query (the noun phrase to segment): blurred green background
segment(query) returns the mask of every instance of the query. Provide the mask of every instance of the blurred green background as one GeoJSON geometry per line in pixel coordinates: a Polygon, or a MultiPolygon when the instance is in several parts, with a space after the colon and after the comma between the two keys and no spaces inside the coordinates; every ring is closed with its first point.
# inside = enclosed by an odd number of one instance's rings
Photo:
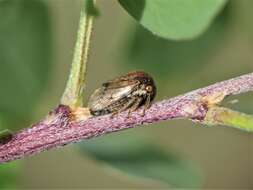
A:
{"type": "MultiPolygon", "coordinates": [[[[118,169],[148,177],[149,171],[142,170],[143,168],[152,170],[154,179],[166,180],[170,182],[172,187],[194,187],[223,189],[228,188],[248,189],[253,188],[253,157],[252,134],[226,127],[205,127],[182,120],[160,122],[147,127],[128,130],[98,138],[88,142],[84,142],[49,151],[8,164],[0,165],[0,189],[14,188],[18,189],[91,188],[168,188],[167,184],[127,175],[109,167],[103,162],[97,162],[94,158],[111,164],[118,169]],[[143,157],[149,157],[148,163],[143,161],[143,157]],[[150,147],[147,150],[141,147],[150,147]]],[[[94,89],[104,81],[132,70],[145,70],[153,76],[157,84],[158,90],[156,101],[175,96],[182,93],[249,72],[253,71],[253,28],[251,8],[253,4],[252,0],[233,0],[229,1],[207,30],[199,37],[193,40],[181,41],[175,41],[165,40],[154,35],[137,24],[131,16],[121,7],[117,1],[109,0],[100,0],[97,5],[101,15],[96,19],[91,48],[90,61],[88,67],[87,85],[85,102],[94,89]]],[[[58,104],[66,83],[72,58],[80,10],[80,0],[0,0],[0,129],[7,129],[16,130],[26,127],[42,118],[58,104]]],[[[240,102],[236,104],[229,104],[230,97],[224,104],[231,108],[253,114],[252,92],[235,98],[240,102]]]]}

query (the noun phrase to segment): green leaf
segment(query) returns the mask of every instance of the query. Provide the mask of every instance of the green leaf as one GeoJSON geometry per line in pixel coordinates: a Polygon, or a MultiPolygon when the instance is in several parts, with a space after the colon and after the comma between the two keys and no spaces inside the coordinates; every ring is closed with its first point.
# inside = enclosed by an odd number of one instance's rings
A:
{"type": "Polygon", "coordinates": [[[135,25],[134,31],[127,32],[127,36],[126,44],[123,50],[124,54],[120,57],[123,64],[127,64],[127,70],[146,70],[146,71],[154,74],[154,78],[161,81],[162,83],[169,78],[184,78],[184,76],[197,72],[205,67],[205,63],[208,63],[208,59],[216,52],[219,52],[219,47],[223,42],[230,17],[230,7],[226,5],[226,8],[215,20],[212,25],[203,35],[196,39],[189,41],[170,41],[156,37],[139,25],[135,25]],[[122,56],[126,61],[122,61],[122,56]]]}
{"type": "Polygon", "coordinates": [[[174,187],[198,187],[200,184],[200,180],[198,171],[194,168],[190,162],[175,155],[170,153],[166,153],[158,147],[149,142],[137,137],[133,137],[133,134],[127,135],[123,134],[117,135],[114,134],[107,137],[100,138],[89,142],[82,143],[81,147],[84,152],[87,152],[96,159],[110,165],[112,167],[133,176],[155,180],[166,183],[174,187]]]}
{"type": "MultiPolygon", "coordinates": [[[[43,91],[49,74],[50,34],[48,9],[42,1],[38,0],[31,1],[27,0],[1,0],[0,3],[0,87],[1,91],[0,96],[0,143],[4,143],[11,135],[9,128],[14,129],[20,121],[28,121],[33,111],[34,107],[43,91]]],[[[18,167],[20,162],[11,162],[13,163],[1,164],[0,167],[0,189],[13,189],[16,185],[19,169],[18,167]]],[[[18,127],[22,127],[22,125],[18,125],[18,127]]]]}
{"type": "Polygon", "coordinates": [[[0,1],[0,63],[0,86],[1,90],[0,97],[0,115],[3,116],[10,117],[12,121],[16,119],[20,119],[27,120],[29,116],[32,112],[35,104],[38,100],[43,91],[48,77],[49,69],[50,39],[49,17],[47,8],[43,2],[39,0],[33,1],[19,0],[0,1]]]}
{"type": "Polygon", "coordinates": [[[131,15],[143,26],[149,30],[153,33],[161,37],[168,39],[178,40],[195,38],[202,34],[208,27],[217,14],[223,7],[228,0],[119,0],[119,2],[125,9],[131,15]]]}

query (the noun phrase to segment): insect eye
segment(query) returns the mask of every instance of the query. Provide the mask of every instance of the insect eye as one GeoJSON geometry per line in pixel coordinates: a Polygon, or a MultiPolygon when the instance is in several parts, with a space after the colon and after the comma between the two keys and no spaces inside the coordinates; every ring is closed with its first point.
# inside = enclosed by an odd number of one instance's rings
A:
{"type": "Polygon", "coordinates": [[[147,93],[148,92],[152,92],[153,88],[151,85],[150,85],[146,86],[147,93]]]}

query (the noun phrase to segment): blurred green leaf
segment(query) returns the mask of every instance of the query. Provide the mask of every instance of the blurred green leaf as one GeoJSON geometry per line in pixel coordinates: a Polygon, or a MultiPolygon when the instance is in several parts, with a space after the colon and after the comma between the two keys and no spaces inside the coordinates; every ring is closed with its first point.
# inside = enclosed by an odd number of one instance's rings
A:
{"type": "MultiPolygon", "coordinates": [[[[38,0],[34,1],[22,0],[2,0],[0,3],[0,86],[1,90],[0,97],[0,139],[1,143],[9,138],[11,133],[5,129],[9,128],[13,129],[14,123],[21,121],[28,121],[35,105],[45,86],[49,71],[50,43],[50,33],[48,9],[42,1],[38,0]]],[[[0,165],[0,189],[11,189],[15,187],[18,173],[18,165],[15,161],[11,163],[0,165]]]]}
{"type": "Polygon", "coordinates": [[[35,104],[44,88],[48,77],[49,67],[50,41],[50,34],[48,10],[42,1],[38,0],[34,1],[20,0],[10,0],[6,1],[1,1],[0,6],[0,68],[0,86],[1,90],[0,97],[0,115],[3,117],[8,117],[13,121],[16,119],[20,119],[27,120],[32,112],[35,104]]]}
{"type": "Polygon", "coordinates": [[[203,35],[198,38],[194,40],[188,41],[170,41],[156,37],[139,25],[135,25],[134,32],[128,32],[127,35],[134,35],[127,38],[126,45],[124,51],[125,55],[121,56],[121,60],[124,56],[128,66],[133,67],[132,69],[137,70],[145,70],[149,72],[154,74],[154,77],[160,79],[158,80],[164,81],[164,77],[168,77],[168,75],[172,79],[173,75],[179,78],[184,76],[190,72],[193,73],[204,67],[206,62],[208,62],[207,58],[211,58],[209,56],[219,51],[218,48],[223,42],[224,36],[226,34],[227,24],[230,17],[230,10],[228,5],[226,8],[215,20],[212,25],[203,35]],[[155,77],[156,74],[159,77],[155,77]]]}
{"type": "Polygon", "coordinates": [[[12,163],[0,164],[0,189],[2,190],[6,189],[7,190],[15,188],[18,175],[18,166],[20,165],[16,163],[18,162],[10,162],[12,163]]]}
{"type": "Polygon", "coordinates": [[[170,153],[166,153],[158,147],[147,141],[136,136],[134,138],[132,134],[124,134],[116,135],[112,135],[87,142],[81,144],[82,151],[87,152],[96,159],[110,165],[110,166],[126,173],[133,176],[155,180],[166,183],[174,187],[198,187],[200,184],[200,177],[198,171],[194,168],[190,162],[185,159],[181,158],[170,153]]]}
{"type": "Polygon", "coordinates": [[[185,39],[193,38],[197,37],[205,31],[211,23],[217,14],[223,7],[228,0],[119,0],[119,2],[128,12],[131,15],[142,25],[153,33],[161,37],[168,39],[180,40],[185,39]]]}

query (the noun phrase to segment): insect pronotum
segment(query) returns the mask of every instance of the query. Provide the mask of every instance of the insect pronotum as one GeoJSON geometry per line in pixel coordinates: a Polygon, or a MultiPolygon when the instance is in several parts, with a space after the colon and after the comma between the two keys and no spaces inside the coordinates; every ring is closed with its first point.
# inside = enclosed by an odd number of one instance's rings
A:
{"type": "Polygon", "coordinates": [[[149,108],[156,94],[156,87],[154,81],[151,76],[146,73],[142,71],[134,71],[128,73],[125,75],[117,77],[102,84],[102,86],[94,91],[90,98],[88,102],[88,106],[92,115],[96,116],[103,115],[111,113],[114,115],[123,111],[128,110],[128,117],[130,113],[138,109],[140,106],[144,105],[143,116],[145,115],[145,111],[149,108]]]}

